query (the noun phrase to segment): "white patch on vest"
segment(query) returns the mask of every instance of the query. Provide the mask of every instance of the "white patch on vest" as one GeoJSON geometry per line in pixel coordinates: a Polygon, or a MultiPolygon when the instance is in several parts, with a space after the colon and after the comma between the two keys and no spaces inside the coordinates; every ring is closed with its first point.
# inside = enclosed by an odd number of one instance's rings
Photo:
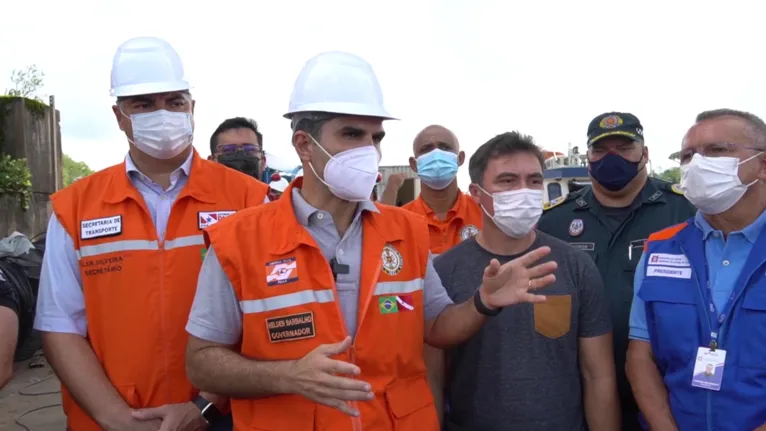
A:
{"type": "Polygon", "coordinates": [[[381,255],[382,263],[382,271],[390,276],[394,276],[400,273],[402,269],[403,265],[403,258],[401,254],[394,247],[389,244],[386,244],[382,252],[382,257],[381,255]]]}
{"type": "Polygon", "coordinates": [[[646,276],[663,277],[686,279],[690,279],[692,272],[691,268],[668,267],[664,266],[647,266],[646,276]]]}
{"type": "Polygon", "coordinates": [[[199,229],[204,229],[208,227],[213,225],[222,219],[231,215],[235,213],[235,211],[214,211],[210,212],[198,212],[198,223],[199,229]]]}
{"type": "Polygon", "coordinates": [[[120,215],[113,216],[95,219],[81,221],[81,233],[80,238],[83,240],[120,235],[122,232],[122,216],[120,215]]]}
{"type": "Polygon", "coordinates": [[[460,234],[461,240],[466,240],[476,235],[477,235],[478,231],[479,231],[477,227],[469,224],[465,226],[461,229],[460,234]]]}
{"type": "Polygon", "coordinates": [[[690,267],[690,264],[686,256],[682,254],[651,253],[647,262],[648,265],[659,265],[681,267],[690,267]]]}

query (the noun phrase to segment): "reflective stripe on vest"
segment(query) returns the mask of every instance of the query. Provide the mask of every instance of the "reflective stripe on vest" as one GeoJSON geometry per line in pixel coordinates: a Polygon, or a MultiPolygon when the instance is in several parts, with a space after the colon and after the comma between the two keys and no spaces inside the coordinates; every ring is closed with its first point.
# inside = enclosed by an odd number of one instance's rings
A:
{"type": "MultiPolygon", "coordinates": [[[[245,314],[260,313],[272,311],[314,303],[328,303],[334,301],[334,294],[332,289],[327,289],[323,290],[305,290],[288,294],[276,296],[264,299],[254,300],[246,300],[240,301],[240,305],[241,311],[245,314]]],[[[374,296],[387,295],[399,295],[408,294],[423,290],[425,281],[421,278],[409,281],[397,282],[381,282],[376,284],[374,296]]]]}
{"type": "MultiPolygon", "coordinates": [[[[159,250],[159,243],[155,240],[117,240],[112,242],[108,242],[96,245],[84,246],[76,251],[78,260],[83,258],[124,251],[137,251],[141,250],[150,251],[155,251],[159,250]]],[[[191,235],[170,240],[164,242],[163,249],[170,250],[184,247],[197,246],[204,246],[204,239],[202,235],[191,235]]]]}

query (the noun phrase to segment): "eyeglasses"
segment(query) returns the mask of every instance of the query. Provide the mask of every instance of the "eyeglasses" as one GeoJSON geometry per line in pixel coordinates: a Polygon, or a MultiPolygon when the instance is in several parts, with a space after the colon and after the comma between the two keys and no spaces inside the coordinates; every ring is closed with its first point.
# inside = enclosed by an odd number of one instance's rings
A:
{"type": "Polygon", "coordinates": [[[679,153],[679,160],[681,164],[688,163],[692,158],[694,154],[699,154],[706,157],[723,157],[730,156],[740,148],[750,150],[763,151],[763,149],[751,146],[743,146],[731,143],[727,143],[711,143],[705,144],[697,148],[686,148],[679,153]]]}
{"type": "Polygon", "coordinates": [[[217,147],[217,152],[220,154],[234,154],[241,150],[244,154],[253,156],[259,156],[261,153],[261,149],[258,145],[252,144],[225,144],[217,147]]]}

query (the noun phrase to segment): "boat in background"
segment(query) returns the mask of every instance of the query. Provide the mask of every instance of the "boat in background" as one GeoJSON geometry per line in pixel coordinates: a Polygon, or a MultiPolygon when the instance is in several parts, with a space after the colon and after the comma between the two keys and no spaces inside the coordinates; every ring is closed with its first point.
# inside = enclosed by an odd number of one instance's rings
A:
{"type": "Polygon", "coordinates": [[[546,207],[554,201],[563,199],[570,193],[590,185],[590,179],[588,173],[588,163],[586,154],[580,154],[577,146],[572,147],[570,142],[567,154],[560,152],[544,150],[545,163],[544,180],[544,203],[546,207]]]}

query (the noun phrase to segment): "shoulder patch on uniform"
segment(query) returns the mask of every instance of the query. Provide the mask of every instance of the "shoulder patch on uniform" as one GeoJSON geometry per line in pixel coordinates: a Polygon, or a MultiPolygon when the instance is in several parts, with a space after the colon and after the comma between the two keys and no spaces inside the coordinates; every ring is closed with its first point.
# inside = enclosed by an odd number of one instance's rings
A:
{"type": "Polygon", "coordinates": [[[680,184],[672,184],[670,188],[672,192],[673,192],[679,195],[684,195],[684,193],[680,187],[680,184]]]}
{"type": "Polygon", "coordinates": [[[545,210],[549,210],[557,206],[558,206],[566,201],[567,196],[561,196],[545,204],[544,205],[543,209],[545,210]]]}

